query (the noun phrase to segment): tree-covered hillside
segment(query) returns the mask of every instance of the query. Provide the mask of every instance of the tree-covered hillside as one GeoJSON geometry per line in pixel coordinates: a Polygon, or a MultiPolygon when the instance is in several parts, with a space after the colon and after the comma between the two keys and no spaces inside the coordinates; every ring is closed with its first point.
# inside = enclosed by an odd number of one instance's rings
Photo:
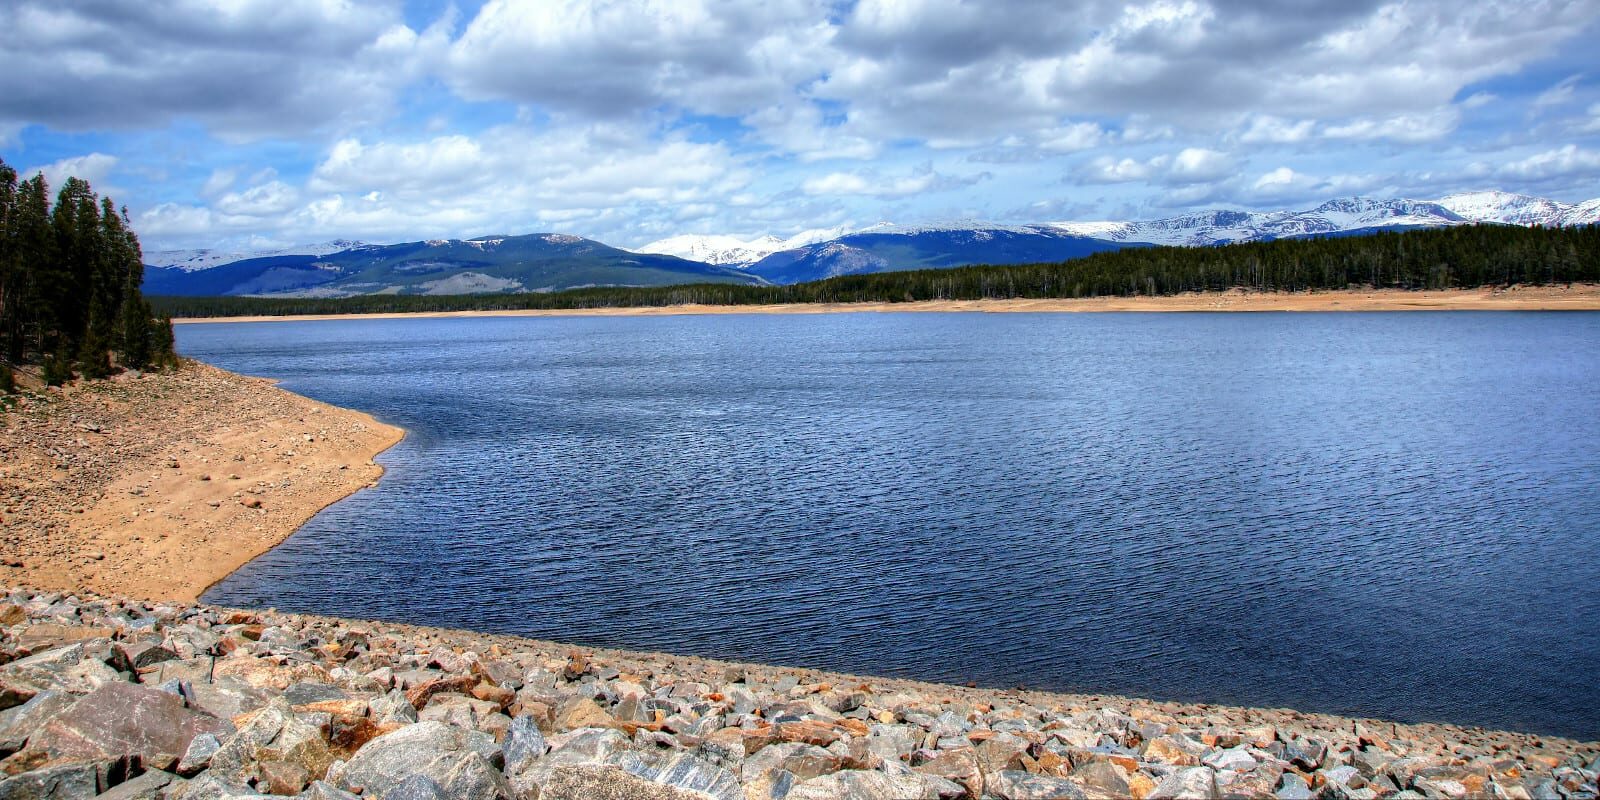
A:
{"type": "Polygon", "coordinates": [[[140,291],[143,270],[140,246],[123,209],[119,211],[110,198],[99,198],[86,181],[68,177],[51,205],[46,179],[40,174],[19,182],[17,172],[0,160],[0,385],[9,390],[13,366],[39,364],[46,382],[56,384],[70,378],[74,371],[88,378],[105,377],[116,367],[143,368],[165,364],[174,359],[170,320],[157,318],[140,291]]]}
{"type": "Polygon", "coordinates": [[[845,276],[814,282],[782,286],[691,285],[653,288],[609,288],[508,295],[410,296],[368,296],[337,299],[157,298],[158,307],[177,316],[219,316],[667,306],[690,303],[733,305],[784,303],[955,300],[1160,295],[1239,288],[1266,291],[1293,291],[1363,287],[1420,290],[1498,285],[1600,282],[1600,227],[1536,228],[1495,225],[1473,225],[1439,229],[1376,233],[1368,236],[1277,240],[1211,247],[1158,247],[1105,252],[1058,263],[1004,266],[980,266],[845,276]]]}

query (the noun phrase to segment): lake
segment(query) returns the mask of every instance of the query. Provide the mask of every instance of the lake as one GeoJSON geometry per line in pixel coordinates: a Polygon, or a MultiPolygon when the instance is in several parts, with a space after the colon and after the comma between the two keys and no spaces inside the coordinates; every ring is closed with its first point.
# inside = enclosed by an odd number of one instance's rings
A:
{"type": "Polygon", "coordinates": [[[1600,739],[1600,313],[1377,313],[1373,314],[871,314],[357,320],[179,325],[181,352],[234,371],[282,379],[285,388],[404,426],[409,436],[379,459],[389,471],[378,486],[329,507],[285,543],[209,590],[204,601],[493,631],[578,643],[954,682],[1312,710],[1413,721],[1436,720],[1600,739]]]}

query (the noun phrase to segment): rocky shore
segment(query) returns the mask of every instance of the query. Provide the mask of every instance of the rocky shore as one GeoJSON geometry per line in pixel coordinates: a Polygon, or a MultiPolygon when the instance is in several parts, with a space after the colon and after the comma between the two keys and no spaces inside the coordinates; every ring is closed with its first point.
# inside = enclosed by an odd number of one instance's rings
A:
{"type": "Polygon", "coordinates": [[[1289,711],[1184,705],[1132,699],[983,690],[641,653],[586,650],[516,638],[320,617],[14,589],[0,591],[0,798],[232,798],[257,797],[515,800],[599,798],[774,800],[941,798],[1441,798],[1594,798],[1600,744],[1441,725],[1402,725],[1289,711]]]}
{"type": "Polygon", "coordinates": [[[145,598],[193,600],[216,581],[283,541],[320,509],[376,481],[383,471],[371,458],[401,439],[402,431],[359,412],[327,405],[277,388],[270,381],[237,375],[195,361],[175,371],[149,374],[124,373],[111,379],[36,390],[9,399],[0,417],[0,582],[70,590],[89,590],[145,598]]]}

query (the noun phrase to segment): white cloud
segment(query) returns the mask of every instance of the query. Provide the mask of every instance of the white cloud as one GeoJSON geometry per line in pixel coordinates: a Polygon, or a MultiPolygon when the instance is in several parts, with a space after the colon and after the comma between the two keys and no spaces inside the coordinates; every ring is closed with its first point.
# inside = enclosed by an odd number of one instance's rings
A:
{"type": "Polygon", "coordinates": [[[970,185],[990,178],[988,173],[959,177],[943,175],[933,170],[931,165],[923,165],[908,175],[897,177],[881,176],[874,173],[858,173],[836,172],[803,181],[802,191],[810,195],[857,195],[881,198],[897,198],[946,190],[970,185]]]}
{"type": "Polygon", "coordinates": [[[206,233],[218,238],[263,232],[276,240],[307,241],[342,236],[399,240],[498,233],[521,233],[552,226],[587,235],[625,233],[654,219],[670,219],[684,207],[713,204],[742,190],[752,175],[724,145],[655,138],[646,127],[608,125],[542,130],[507,124],[474,137],[451,135],[416,141],[344,139],[332,144],[301,186],[274,179],[240,192],[227,193],[208,205],[161,204],[138,216],[140,231],[165,242],[191,242],[206,233]]]}
{"type": "Polygon", "coordinates": [[[396,91],[425,72],[428,48],[442,45],[446,31],[441,28],[419,34],[402,25],[395,4],[381,0],[175,0],[163,3],[116,2],[112,0],[12,0],[0,6],[0,30],[6,30],[7,45],[0,46],[0,120],[45,124],[69,130],[166,125],[176,119],[195,118],[230,136],[245,138],[303,132],[309,127],[370,121],[386,113],[396,91]]]}
{"type": "Polygon", "coordinates": [[[1099,157],[1086,164],[1086,170],[1078,177],[1081,181],[1091,183],[1120,183],[1146,181],[1171,186],[1178,186],[1214,182],[1232,174],[1236,167],[1236,160],[1227,153],[1201,148],[1186,148],[1174,155],[1158,155],[1142,161],[1129,158],[1099,157]]]}
{"type": "Polygon", "coordinates": [[[104,194],[109,187],[103,185],[108,177],[120,162],[117,157],[97,152],[61,159],[49,164],[33,167],[19,172],[24,178],[41,172],[52,191],[59,188],[68,177],[76,177],[89,182],[96,191],[104,194]]]}
{"type": "Polygon", "coordinates": [[[1535,183],[1600,175],[1600,151],[1584,149],[1572,144],[1550,150],[1502,165],[1494,169],[1494,174],[1502,178],[1535,183]]]}
{"type": "Polygon", "coordinates": [[[1362,118],[1339,124],[1330,125],[1323,129],[1322,134],[1325,138],[1365,140],[1385,139],[1411,143],[1435,141],[1451,133],[1459,122],[1459,113],[1453,108],[1444,108],[1432,112],[1396,115],[1382,118],[1362,118]]]}
{"type": "Polygon", "coordinates": [[[1575,90],[1582,78],[1582,75],[1573,75],[1563,80],[1536,96],[1531,103],[1532,107],[1536,110],[1564,105],[1572,101],[1574,97],[1575,90]]]}
{"type": "Polygon", "coordinates": [[[1248,125],[1236,135],[1237,141],[1248,144],[1282,144],[1303,142],[1311,138],[1316,121],[1308,119],[1291,121],[1271,115],[1253,115],[1248,125]]]}

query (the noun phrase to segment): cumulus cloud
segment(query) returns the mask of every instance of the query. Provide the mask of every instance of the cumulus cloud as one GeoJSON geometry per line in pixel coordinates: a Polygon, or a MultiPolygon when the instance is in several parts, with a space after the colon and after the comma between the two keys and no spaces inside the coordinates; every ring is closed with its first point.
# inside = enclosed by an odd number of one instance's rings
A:
{"type": "Polygon", "coordinates": [[[1432,112],[1413,114],[1401,114],[1380,118],[1364,118],[1327,126],[1322,132],[1323,136],[1333,139],[1351,139],[1362,140],[1385,139],[1403,142],[1425,142],[1437,140],[1452,132],[1459,122],[1459,112],[1452,108],[1444,108],[1432,112]]]}
{"type": "Polygon", "coordinates": [[[652,137],[649,130],[634,126],[595,125],[579,129],[536,130],[519,124],[491,128],[479,136],[451,135],[412,141],[344,139],[332,144],[301,186],[275,179],[220,196],[212,204],[161,204],[138,216],[140,230],[167,241],[190,241],[207,232],[218,237],[271,230],[274,238],[303,241],[349,235],[410,239],[558,228],[592,235],[625,230],[643,220],[669,218],[681,209],[738,193],[750,180],[750,171],[723,145],[652,137]]]}
{"type": "Polygon", "coordinates": [[[80,156],[64,158],[48,164],[37,166],[21,171],[21,175],[30,176],[37,173],[43,175],[47,183],[52,189],[57,188],[69,177],[77,177],[89,182],[96,190],[104,193],[109,187],[105,186],[106,180],[119,162],[118,157],[96,152],[80,156]]]}
{"type": "Polygon", "coordinates": [[[0,6],[0,30],[7,31],[7,44],[0,47],[0,119],[78,130],[166,124],[175,118],[195,118],[231,135],[247,137],[302,132],[306,127],[369,120],[380,116],[398,89],[424,72],[426,43],[443,44],[443,28],[420,35],[403,25],[393,4],[376,0],[176,0],[167,3],[117,2],[110,0],[13,0],[0,6]]]}
{"type": "Polygon", "coordinates": [[[1493,168],[1493,174],[1501,178],[1532,183],[1541,183],[1556,180],[1600,176],[1600,151],[1590,150],[1569,144],[1562,147],[1542,152],[1493,168]]]}
{"type": "Polygon", "coordinates": [[[810,195],[858,195],[889,199],[947,190],[971,185],[989,179],[989,172],[966,176],[947,176],[934,171],[930,165],[923,165],[908,175],[898,177],[882,176],[872,173],[835,172],[807,180],[802,184],[802,191],[810,195]]]}
{"type": "Polygon", "coordinates": [[[1132,159],[1103,156],[1090,161],[1078,179],[1090,183],[1117,183],[1147,181],[1172,186],[1179,186],[1217,181],[1233,173],[1237,161],[1227,153],[1201,148],[1186,148],[1175,154],[1162,154],[1143,161],[1132,159]]]}

